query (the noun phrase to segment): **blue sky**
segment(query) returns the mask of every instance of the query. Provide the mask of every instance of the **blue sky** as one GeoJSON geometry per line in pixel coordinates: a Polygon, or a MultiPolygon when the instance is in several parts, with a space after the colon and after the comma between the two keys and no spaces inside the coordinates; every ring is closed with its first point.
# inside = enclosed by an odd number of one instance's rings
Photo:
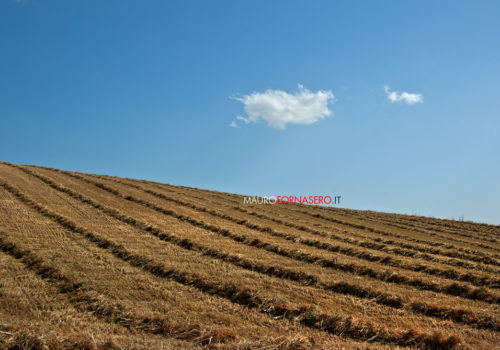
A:
{"type": "MultiPolygon", "coordinates": [[[[466,219],[500,224],[500,33],[498,1],[168,1],[82,1],[1,0],[0,5],[0,159],[16,163],[35,164],[80,171],[149,179],[176,184],[247,194],[269,195],[292,194],[341,194],[343,207],[458,218],[462,213],[466,219]],[[250,120],[252,109],[243,103],[244,97],[267,97],[270,90],[301,104],[299,83],[314,99],[320,91],[335,96],[325,102],[329,117],[312,107],[311,125],[288,123],[283,131],[268,124],[266,104],[248,125],[236,115],[250,120]],[[394,92],[422,95],[421,103],[390,102],[383,86],[394,92]],[[229,127],[236,120],[239,128],[229,127]]],[[[291,106],[291,115],[300,117],[304,110],[291,106]]]]}

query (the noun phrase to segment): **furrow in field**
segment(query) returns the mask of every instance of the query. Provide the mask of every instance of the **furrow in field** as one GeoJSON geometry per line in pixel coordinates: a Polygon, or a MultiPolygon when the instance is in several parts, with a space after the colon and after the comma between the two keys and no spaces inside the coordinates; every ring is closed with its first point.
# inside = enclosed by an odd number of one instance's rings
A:
{"type": "MultiPolygon", "coordinates": [[[[458,251],[446,251],[436,248],[425,248],[430,253],[437,254],[454,258],[458,258],[490,265],[500,266],[500,261],[487,255],[483,252],[481,252],[467,248],[454,247],[458,251]]],[[[426,242],[418,239],[413,239],[407,236],[378,229],[368,226],[334,218],[317,213],[311,213],[307,211],[300,210],[299,212],[314,218],[320,219],[344,226],[350,227],[368,232],[379,234],[385,236],[391,236],[419,243],[426,242]]]]}
{"type": "MultiPolygon", "coordinates": [[[[367,215],[371,221],[375,221],[380,220],[390,225],[403,225],[407,228],[409,228],[418,232],[427,232],[425,231],[441,232],[445,234],[458,235],[462,234],[466,237],[481,240],[487,240],[491,238],[497,238],[495,234],[478,231],[469,232],[456,228],[443,228],[443,226],[432,224],[428,224],[424,222],[415,223],[411,221],[400,218],[396,219],[392,219],[388,216],[380,215],[381,216],[373,215],[367,215]]],[[[490,248],[488,245],[482,244],[486,248],[490,248]]],[[[346,213],[342,213],[342,215],[347,215],[346,213]]]]}
{"type": "MultiPolygon", "coordinates": [[[[401,301],[399,297],[393,295],[357,285],[343,282],[331,283],[324,283],[318,282],[316,276],[309,274],[299,273],[276,266],[263,264],[253,263],[247,259],[218,250],[209,249],[190,240],[174,236],[176,235],[167,234],[147,224],[132,219],[128,223],[132,222],[134,226],[138,225],[142,230],[159,238],[190,250],[200,251],[204,254],[250,270],[255,269],[261,273],[293,280],[298,280],[303,284],[313,284],[317,287],[338,293],[352,295],[363,298],[374,298],[377,303],[397,308],[401,306],[401,301]]],[[[431,304],[424,304],[425,308],[414,308],[415,302],[410,302],[404,305],[407,311],[416,313],[420,313],[443,319],[448,319],[467,324],[477,328],[497,329],[497,323],[494,318],[461,309],[457,309],[441,306],[441,313],[435,312],[432,314],[427,311],[436,308],[431,304]]],[[[126,217],[121,215],[121,220],[126,217]]]]}
{"type": "MultiPolygon", "coordinates": [[[[370,223],[361,216],[358,220],[363,223],[355,223],[340,219],[335,217],[331,217],[332,213],[330,210],[329,215],[318,214],[318,211],[327,212],[321,208],[310,208],[303,205],[283,205],[296,212],[305,214],[309,216],[316,215],[315,217],[330,221],[330,219],[337,220],[339,223],[349,225],[356,225],[363,229],[383,231],[387,233],[387,229],[378,229],[372,226],[383,225],[381,222],[372,223],[370,227],[370,223]]],[[[484,256],[486,253],[480,250],[468,248],[472,245],[480,248],[484,248],[484,244],[480,238],[475,238],[481,242],[462,239],[452,236],[430,231],[421,231],[418,233],[423,233],[431,238],[434,238],[443,241],[441,245],[451,245],[450,241],[464,245],[467,247],[456,247],[456,249],[460,249],[465,252],[484,256]]],[[[411,232],[413,231],[405,228],[403,230],[411,232]]],[[[487,247],[487,249],[493,249],[497,250],[497,248],[487,247]]],[[[498,243],[492,241],[490,243],[498,243]]]]}
{"type": "Polygon", "coordinates": [[[201,343],[205,343],[211,335],[210,330],[198,325],[175,324],[167,319],[156,317],[142,317],[119,303],[86,286],[84,281],[72,279],[62,273],[59,269],[27,249],[20,247],[11,241],[5,232],[0,232],[0,250],[20,261],[28,270],[32,271],[44,280],[55,286],[60,294],[66,295],[69,301],[79,310],[90,312],[97,317],[108,322],[117,324],[132,330],[187,340],[196,340],[201,343]]]}
{"type": "MultiPolygon", "coordinates": [[[[327,337],[325,332],[313,331],[320,334],[312,334],[313,328],[309,331],[287,322],[278,322],[271,326],[261,326],[273,321],[264,315],[233,303],[229,300],[207,295],[186,285],[180,285],[173,281],[134,268],[128,263],[113,256],[109,250],[103,250],[78,233],[68,230],[61,231],[58,223],[51,219],[49,225],[43,223],[46,219],[28,204],[36,204],[28,201],[24,206],[20,206],[11,194],[3,188],[0,192],[0,212],[5,214],[7,227],[14,227],[23,230],[22,238],[16,234],[16,239],[31,247],[71,275],[91,281],[93,288],[99,290],[117,300],[125,301],[130,308],[152,316],[163,315],[173,321],[210,325],[210,331],[222,325],[235,330],[246,348],[254,343],[271,345],[276,340],[287,341],[296,337],[331,342],[333,338],[327,337]],[[92,255],[80,251],[78,241],[83,242],[92,255]],[[17,227],[18,219],[27,224],[17,227]],[[298,333],[288,334],[294,329],[298,329],[298,333]]],[[[171,266],[183,267],[184,271],[199,271],[201,267],[210,269],[218,264],[212,265],[208,258],[194,267],[198,254],[184,254],[177,249],[170,253],[171,247],[158,243],[154,237],[140,237],[117,224],[114,219],[106,220],[93,213],[94,209],[85,210],[85,206],[76,206],[85,213],[77,217],[84,218],[107,237],[113,236],[119,238],[119,245],[128,245],[137,252],[150,252],[161,261],[169,261],[171,266]],[[148,240],[152,242],[147,246],[141,243],[148,240]],[[126,240],[120,239],[124,236],[129,236],[126,240]]],[[[72,215],[73,211],[64,198],[47,186],[45,192],[39,195],[49,204],[72,215]]],[[[26,186],[37,192],[41,191],[40,184],[34,184],[32,179],[27,179],[26,186]]],[[[254,286],[259,285],[253,277],[241,285],[250,284],[254,286]]],[[[213,280],[209,270],[204,277],[208,281],[213,280]]],[[[220,277],[218,282],[232,280],[227,277],[220,277]]],[[[225,276],[219,271],[215,271],[216,276],[225,276]]],[[[338,338],[334,342],[345,342],[338,338]]],[[[344,343],[338,346],[350,347],[344,343]]],[[[304,299],[296,305],[304,304],[304,299]]],[[[236,271],[235,276],[239,276],[240,272],[236,271]]]]}
{"type": "MultiPolygon", "coordinates": [[[[372,262],[379,262],[389,266],[398,267],[407,270],[429,274],[456,281],[468,282],[477,286],[486,286],[492,288],[500,288],[500,280],[486,276],[477,275],[470,273],[461,273],[452,269],[445,270],[423,264],[403,262],[387,255],[374,255],[369,252],[357,250],[353,248],[331,244],[326,242],[303,238],[297,235],[278,232],[272,228],[258,225],[243,218],[238,218],[205,207],[201,207],[194,204],[147,189],[141,186],[123,182],[119,183],[129,186],[167,201],[170,201],[180,205],[224,219],[260,232],[268,233],[298,243],[324,250],[358,258],[372,262]]],[[[342,240],[340,236],[329,235],[325,233],[302,226],[278,220],[265,216],[260,217],[276,222],[283,225],[316,235],[342,241],[349,244],[355,244],[369,249],[377,248],[377,244],[365,242],[360,242],[350,239],[346,239],[342,240]]],[[[92,183],[100,188],[104,184],[93,181],[92,183]]],[[[248,215],[248,211],[242,209],[240,210],[248,215]]],[[[232,209],[240,209],[236,207],[232,209]]]]}
{"type": "MultiPolygon", "coordinates": [[[[214,191],[198,189],[182,186],[174,186],[156,182],[150,181],[131,179],[126,179],[136,183],[152,185],[162,189],[167,189],[174,188],[177,190],[181,189],[184,191],[197,194],[202,193],[206,193],[210,195],[232,204],[241,205],[242,201],[242,196],[225,193],[221,193],[214,191]]],[[[484,257],[485,252],[471,250],[470,248],[457,247],[449,244],[449,243],[436,242],[431,240],[420,240],[400,234],[392,235],[398,238],[416,242],[421,244],[435,246],[445,246],[449,249],[456,249],[465,253],[478,254],[484,257]]],[[[116,177],[104,175],[98,175],[79,173],[86,175],[110,178],[116,178],[116,177]]],[[[280,206],[286,209],[289,210],[290,205],[280,206]]],[[[314,207],[314,210],[321,209],[327,209],[329,208],[314,207]]],[[[463,241],[457,240],[452,238],[452,240],[463,243],[463,241]]],[[[471,243],[465,242],[468,246],[476,243],[471,243]]],[[[482,247],[485,248],[484,244],[477,243],[482,247]]],[[[385,235],[390,235],[392,234],[386,231],[385,235]]],[[[46,167],[37,167],[40,168],[51,169],[46,167]]],[[[447,239],[448,237],[444,236],[441,238],[447,239]]],[[[437,234],[435,234],[430,236],[431,238],[437,234]]],[[[488,245],[487,249],[492,249],[488,245]]],[[[57,171],[59,169],[53,169],[57,171]]]]}
{"type": "MultiPolygon", "coordinates": [[[[315,209],[320,209],[336,211],[341,210],[358,213],[364,213],[369,212],[378,215],[382,215],[390,217],[400,217],[407,220],[411,220],[415,222],[422,222],[431,223],[440,227],[445,226],[453,226],[459,229],[468,228],[477,232],[482,232],[484,231],[500,235],[500,227],[497,225],[483,224],[485,223],[462,222],[451,220],[426,217],[423,216],[415,217],[403,214],[389,214],[380,212],[376,212],[364,210],[359,210],[336,208],[320,207],[316,206],[315,209]]],[[[157,182],[133,179],[129,179],[133,181],[164,186],[168,186],[193,192],[208,194],[219,198],[232,200],[241,204],[243,196],[235,194],[211,190],[182,186],[175,186],[157,182]]],[[[308,207],[304,205],[303,207],[308,207]]]]}
{"type": "MultiPolygon", "coordinates": [[[[238,244],[232,240],[224,238],[220,239],[214,235],[206,235],[203,229],[197,228],[189,228],[189,224],[176,223],[176,219],[170,219],[166,221],[167,216],[157,223],[162,226],[166,225],[171,228],[178,228],[181,237],[188,236],[204,246],[207,244],[218,250],[221,246],[230,247],[230,251],[238,252],[244,256],[252,254],[252,259],[259,262],[266,261],[268,265],[275,266],[286,266],[290,269],[294,270],[298,267],[302,268],[302,266],[297,264],[294,260],[285,257],[281,258],[257,248],[238,244]]],[[[317,276],[321,276],[324,281],[332,282],[332,277],[336,277],[333,282],[353,279],[347,274],[339,271],[333,275],[319,266],[312,265],[310,266],[304,266],[304,271],[311,272],[317,276]]],[[[43,182],[35,178],[35,182],[23,180],[18,182],[19,186],[23,187],[27,185],[34,186],[37,190],[36,194],[39,199],[51,206],[57,201],[55,197],[48,192],[42,196],[40,192],[43,182]],[[40,185],[35,183],[39,181],[40,185]]],[[[143,222],[157,222],[154,216],[147,215],[147,216],[142,215],[146,212],[140,205],[131,205],[124,201],[111,201],[115,204],[128,211],[131,207],[136,206],[136,210],[132,212],[138,215],[142,218],[143,222]]],[[[390,289],[396,293],[403,293],[404,297],[407,301],[416,300],[420,300],[422,295],[420,291],[416,290],[411,292],[407,289],[395,287],[398,285],[393,284],[390,289]]],[[[429,297],[437,301],[442,305],[455,305],[449,297],[445,298],[429,293],[429,297]]],[[[365,285],[370,285],[376,289],[379,287],[377,280],[371,281],[363,278],[365,285]]],[[[69,181],[72,185],[86,191],[90,188],[81,185],[79,179],[77,182],[69,181]]],[[[99,195],[93,198],[99,198],[103,200],[107,203],[113,198],[102,193],[104,196],[99,195]]],[[[87,221],[94,229],[101,230],[101,225],[92,221],[87,221]]],[[[67,203],[62,206],[60,204],[56,206],[61,210],[66,210],[67,203]]],[[[101,189],[93,189],[92,196],[99,193],[101,189]]],[[[133,241],[135,243],[144,241],[145,236],[139,241],[134,236],[133,241]]],[[[477,302],[476,308],[484,308],[481,302],[477,302]]],[[[12,179],[19,177],[11,172],[10,175],[12,179]]],[[[100,216],[94,213],[91,218],[100,216]]],[[[69,215],[73,215],[73,211],[69,210],[69,215]]],[[[161,255],[161,250],[156,253],[156,255],[161,255]]],[[[270,287],[266,281],[266,288],[270,287]]],[[[59,174],[64,180],[65,176],[59,174]]],[[[123,226],[120,231],[124,233],[123,226]]],[[[159,244],[154,244],[155,249],[159,244]]],[[[156,213],[152,210],[150,214],[156,213]]],[[[475,303],[468,305],[475,305],[475,303]]]]}
{"type": "MultiPolygon", "coordinates": [[[[300,225],[294,223],[303,221],[296,217],[291,217],[275,211],[270,211],[259,206],[259,212],[251,211],[238,206],[233,205],[233,203],[223,204],[219,201],[211,200],[206,197],[203,198],[191,193],[179,192],[169,187],[164,187],[154,183],[151,184],[144,181],[133,181],[126,179],[132,182],[132,185],[139,183],[153,187],[162,191],[166,191],[177,196],[190,197],[196,200],[200,200],[206,203],[207,201],[214,207],[224,210],[228,209],[239,211],[257,218],[271,221],[275,223],[313,234],[317,234],[330,239],[371,249],[383,251],[390,254],[426,260],[436,263],[468,269],[472,269],[487,272],[500,273],[500,270],[494,268],[480,263],[472,263],[454,258],[448,259],[441,258],[432,252],[437,253],[440,252],[434,248],[419,247],[408,243],[391,240],[386,240],[379,237],[373,237],[338,228],[320,224],[316,222],[312,226],[309,220],[300,225]],[[373,242],[360,241],[352,239],[352,236],[364,239],[368,239],[373,242]],[[321,232],[315,229],[319,227],[325,229],[329,232],[321,232]],[[332,230],[344,236],[339,236],[331,233],[332,230]],[[404,248],[402,249],[387,246],[394,246],[404,248]]],[[[128,185],[130,183],[121,181],[115,177],[96,175],[89,175],[97,178],[118,181],[128,185]]]]}
{"type": "Polygon", "coordinates": [[[385,225],[421,233],[441,236],[443,236],[437,233],[439,232],[453,236],[461,236],[481,241],[479,242],[475,241],[459,240],[468,244],[477,246],[484,249],[492,249],[498,251],[498,248],[492,247],[481,242],[486,241],[493,243],[500,243],[497,239],[490,235],[492,234],[475,232],[476,233],[464,233],[461,231],[443,229],[442,227],[427,226],[424,224],[417,225],[412,222],[405,221],[404,219],[395,219],[390,216],[386,216],[382,214],[377,215],[369,213],[357,214],[354,212],[347,212],[340,210],[332,210],[332,208],[316,208],[323,211],[323,212],[355,219],[377,223],[381,223],[385,225]]]}
{"type": "MultiPolygon", "coordinates": [[[[132,334],[130,330],[117,324],[105,322],[75,303],[68,300],[68,293],[60,294],[57,287],[43,279],[17,259],[0,248],[0,349],[59,349],[78,350],[122,348],[151,349],[194,348],[195,344],[154,335],[136,332],[132,334]]],[[[5,236],[0,229],[0,239],[5,236]]]]}
{"type": "MultiPolygon", "coordinates": [[[[299,261],[318,265],[327,268],[348,272],[354,275],[365,276],[385,282],[405,285],[422,290],[427,290],[448,295],[458,296],[473,300],[478,300],[493,304],[500,303],[500,297],[483,287],[479,288],[472,288],[467,285],[455,283],[445,285],[423,280],[420,278],[413,278],[388,271],[377,271],[372,268],[352,263],[340,263],[333,259],[327,259],[314,255],[293,250],[284,249],[278,245],[264,242],[259,239],[249,237],[245,235],[236,234],[230,231],[177,213],[171,210],[159,207],[152,203],[126,195],[119,198],[139,204],[154,210],[162,214],[170,216],[196,227],[199,227],[246,245],[254,247],[299,261]]],[[[93,205],[97,208],[101,208],[102,206],[67,188],[61,187],[51,180],[28,169],[20,167],[21,170],[40,179],[53,188],[93,205]]],[[[117,214],[114,209],[105,208],[101,209],[108,211],[110,215],[116,215],[119,219],[122,214],[117,214]]],[[[121,196],[114,190],[106,191],[116,196],[121,196]]],[[[126,217],[122,220],[136,222],[134,218],[126,217]]],[[[105,187],[101,184],[100,188],[105,187]]]]}
{"type": "MultiPolygon", "coordinates": [[[[163,264],[157,263],[145,256],[132,253],[123,247],[103,237],[98,236],[66,218],[54,213],[29,199],[18,190],[3,182],[3,187],[27,205],[41,214],[55,221],[66,229],[84,236],[91,242],[122,260],[132,265],[159,277],[173,280],[180,284],[192,286],[206,293],[216,295],[227,299],[233,302],[275,317],[284,318],[297,322],[309,327],[322,330],[332,334],[340,334],[356,339],[385,342],[405,346],[421,345],[426,346],[441,346],[445,348],[451,348],[457,345],[460,341],[456,336],[443,337],[414,330],[394,330],[382,328],[361,320],[355,320],[351,317],[336,316],[320,313],[309,307],[294,308],[289,305],[275,305],[272,300],[265,300],[259,297],[257,291],[247,288],[228,283],[222,284],[212,283],[194,273],[188,273],[172,269],[166,269],[163,264]],[[438,338],[440,343],[435,344],[438,338]]],[[[79,303],[85,303],[96,315],[109,317],[113,322],[126,325],[156,334],[165,330],[165,320],[151,319],[145,319],[134,317],[132,311],[124,309],[121,305],[107,301],[101,305],[102,299],[87,294],[87,290],[78,282],[71,281],[57,270],[36,258],[31,252],[19,249],[3,238],[0,242],[0,248],[12,255],[22,258],[28,257],[28,264],[34,267],[39,274],[43,277],[60,284],[60,293],[72,293],[79,303]],[[84,294],[80,295],[81,290],[84,294]]]]}
{"type": "Polygon", "coordinates": [[[381,220],[391,224],[399,224],[411,227],[425,229],[430,231],[439,232],[452,235],[456,233],[465,233],[469,237],[482,239],[482,237],[491,237],[498,238],[497,233],[490,231],[496,227],[493,225],[474,223],[461,227],[447,224],[445,222],[450,220],[436,219],[432,220],[441,220],[442,224],[435,222],[429,222],[426,217],[419,217],[415,219],[410,216],[402,214],[389,214],[380,212],[357,210],[348,210],[340,208],[326,207],[315,207],[326,213],[330,213],[334,215],[343,215],[360,219],[369,218],[372,220],[377,221],[381,220]],[[486,226],[490,226],[489,230],[486,226]]]}
{"type": "MultiPolygon", "coordinates": [[[[476,262],[473,264],[464,256],[459,252],[464,252],[468,254],[473,254],[478,253],[467,248],[457,247],[452,245],[426,241],[424,240],[410,237],[391,232],[384,232],[364,234],[356,232],[352,230],[348,230],[326,223],[320,223],[319,220],[315,223],[315,227],[319,227],[348,235],[352,235],[361,238],[369,239],[375,242],[383,243],[396,246],[424,254],[429,254],[451,258],[448,262],[454,266],[480,270],[490,272],[499,273],[498,269],[491,265],[485,265],[480,262],[476,262]],[[444,250],[436,247],[443,247],[450,250],[444,250]],[[392,239],[386,239],[381,237],[389,237],[392,239]]],[[[486,253],[480,252],[479,256],[484,256],[486,253]]],[[[411,254],[403,250],[404,254],[411,254]]],[[[299,219],[295,217],[298,220],[307,220],[305,219],[299,219]]]]}
{"type": "MultiPolygon", "coordinates": [[[[500,236],[500,230],[498,226],[481,223],[475,223],[463,221],[454,221],[442,219],[423,217],[416,217],[400,214],[390,215],[383,213],[372,212],[373,216],[382,216],[388,219],[393,218],[393,219],[407,223],[414,223],[418,225],[426,225],[430,227],[437,227],[438,229],[449,228],[455,230],[467,231],[473,234],[491,235],[500,236]]],[[[354,211],[357,213],[363,214],[363,211],[354,211]]]]}
{"type": "MultiPolygon", "coordinates": [[[[442,252],[434,248],[421,247],[399,241],[389,240],[369,236],[350,231],[324,225],[316,224],[315,228],[298,224],[288,221],[290,219],[280,214],[268,212],[270,215],[263,214],[251,211],[234,205],[233,209],[249,215],[268,220],[290,227],[337,240],[367,248],[383,251],[390,254],[421,259],[441,264],[469,269],[473,269],[487,272],[500,273],[500,270],[494,268],[487,265],[472,263],[463,260],[451,259],[445,259],[438,257],[444,255],[438,254],[442,252]],[[329,231],[334,231],[344,236],[340,236],[324,231],[318,231],[316,227],[320,227],[329,231]],[[353,236],[364,239],[368,239],[373,242],[355,240],[351,238],[353,236]],[[396,246],[404,249],[395,248],[388,246],[396,246]],[[275,219],[274,215],[280,217],[275,219]]],[[[298,219],[293,221],[299,222],[298,219]]]]}
{"type": "MultiPolygon", "coordinates": [[[[468,254],[472,254],[481,256],[485,256],[485,252],[469,249],[470,244],[485,248],[485,244],[474,242],[471,243],[451,238],[451,240],[467,245],[467,248],[452,245],[448,242],[446,243],[433,241],[435,240],[433,239],[441,237],[447,241],[448,237],[437,234],[428,235],[432,240],[426,240],[418,239],[402,234],[379,230],[378,232],[364,230],[368,233],[376,233],[401,239],[406,241],[415,242],[423,245],[438,246],[456,250],[468,254]]],[[[187,192],[197,194],[196,190],[190,188],[186,188],[182,186],[174,186],[141,180],[134,180],[134,182],[149,184],[164,189],[169,189],[174,188],[178,190],[181,189],[187,192]]],[[[208,193],[216,198],[220,199],[225,202],[238,206],[242,204],[241,198],[238,200],[231,198],[234,196],[223,196],[215,192],[206,190],[198,190],[204,193],[208,193]]],[[[280,209],[290,211],[294,213],[302,213],[302,211],[296,209],[289,205],[280,205],[280,209]]],[[[446,252],[444,256],[450,256],[456,258],[457,253],[453,252],[446,252]]],[[[310,213],[303,214],[310,217],[310,213]]],[[[315,208],[313,210],[323,209],[321,208],[315,208]]],[[[494,256],[500,259],[500,256],[496,255],[494,256]]],[[[438,250],[433,249],[437,254],[438,250]]],[[[487,249],[492,249],[489,245],[487,249]]]]}
{"type": "MultiPolygon", "coordinates": [[[[438,311],[435,305],[418,302],[414,302],[404,305],[400,297],[396,295],[382,292],[377,290],[346,282],[324,283],[318,280],[318,277],[312,274],[292,270],[275,265],[271,265],[254,262],[245,258],[240,255],[235,255],[219,250],[211,249],[188,239],[183,239],[172,234],[165,233],[156,228],[149,228],[144,231],[155,236],[161,240],[172,243],[186,249],[200,252],[205,255],[248,270],[254,271],[271,276],[291,280],[306,285],[314,286],[325,290],[343,294],[352,295],[357,297],[373,299],[379,304],[397,308],[403,307],[411,312],[419,313],[443,319],[448,319],[473,326],[477,328],[485,328],[495,330],[499,330],[500,326],[494,318],[461,309],[455,309],[441,306],[438,311]],[[434,309],[434,313],[429,311],[434,309]]],[[[139,227],[144,228],[139,222],[139,227]]]]}
{"type": "MultiPolygon", "coordinates": [[[[271,322],[277,322],[282,323],[284,319],[289,319],[275,311],[269,303],[262,304],[262,310],[256,308],[254,301],[263,300],[258,296],[259,292],[256,290],[252,290],[243,285],[236,285],[231,283],[219,282],[212,282],[207,277],[203,277],[173,268],[167,268],[165,264],[156,262],[146,256],[132,253],[123,246],[87,230],[68,219],[51,211],[43,206],[35,202],[18,190],[4,183],[3,188],[13,195],[21,202],[41,215],[53,221],[65,229],[80,236],[100,249],[131,265],[140,269],[149,274],[165,280],[171,280],[184,286],[197,289],[206,294],[215,296],[216,298],[221,297],[236,305],[240,305],[251,310],[261,311],[256,315],[265,314],[272,314],[271,322]]],[[[277,304],[281,311],[286,312],[291,304],[277,304]]],[[[218,330],[212,327],[207,334],[217,334],[218,330]]],[[[158,319],[158,316],[146,316],[147,320],[154,319],[158,319]]],[[[210,303],[212,302],[204,298],[204,302],[210,303]]],[[[311,327],[309,328],[321,330],[317,327],[311,327]]],[[[263,320],[254,320],[259,323],[263,320]]],[[[300,306],[300,311],[305,307],[300,306]]],[[[228,331],[228,334],[234,333],[228,331]]],[[[245,319],[250,316],[246,315],[245,319]]],[[[225,312],[228,312],[227,307],[225,312]]]]}

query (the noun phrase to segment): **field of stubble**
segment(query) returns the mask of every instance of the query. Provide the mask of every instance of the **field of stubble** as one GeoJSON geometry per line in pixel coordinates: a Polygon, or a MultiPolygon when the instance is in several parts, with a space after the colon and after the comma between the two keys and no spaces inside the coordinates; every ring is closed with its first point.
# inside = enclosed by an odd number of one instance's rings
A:
{"type": "Polygon", "coordinates": [[[204,347],[218,349],[392,349],[396,348],[441,349],[495,349],[500,345],[500,226],[375,212],[293,205],[244,205],[242,196],[145,181],[0,162],[0,349],[187,349],[204,347]]]}

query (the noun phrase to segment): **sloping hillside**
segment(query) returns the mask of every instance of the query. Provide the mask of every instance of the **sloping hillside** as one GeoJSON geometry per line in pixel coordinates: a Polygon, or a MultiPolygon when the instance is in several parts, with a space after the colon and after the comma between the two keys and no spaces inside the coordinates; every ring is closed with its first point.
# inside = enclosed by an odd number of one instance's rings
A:
{"type": "Polygon", "coordinates": [[[113,349],[130,348],[157,348],[172,349],[206,347],[234,349],[373,348],[454,348],[494,349],[500,342],[500,226],[374,212],[292,205],[246,205],[241,196],[132,179],[78,173],[33,166],[23,166],[2,162],[0,168],[0,347],[113,349]]]}

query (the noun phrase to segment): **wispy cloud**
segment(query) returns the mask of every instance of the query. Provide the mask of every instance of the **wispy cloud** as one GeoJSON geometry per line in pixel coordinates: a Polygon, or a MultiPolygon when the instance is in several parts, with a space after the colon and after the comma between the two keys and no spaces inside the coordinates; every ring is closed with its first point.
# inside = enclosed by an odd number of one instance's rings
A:
{"type": "Polygon", "coordinates": [[[239,127],[237,123],[235,121],[231,121],[231,123],[229,125],[230,127],[237,128],[239,127]]]}
{"type": "Polygon", "coordinates": [[[239,114],[236,118],[237,120],[241,120],[242,121],[246,124],[249,124],[250,122],[251,121],[247,118],[245,118],[240,115],[239,114]]]}
{"type": "Polygon", "coordinates": [[[239,115],[235,118],[247,124],[256,122],[260,119],[264,120],[270,126],[274,128],[284,130],[287,124],[303,124],[307,125],[312,124],[333,114],[328,105],[335,102],[334,94],[330,91],[322,91],[312,92],[301,85],[298,85],[298,91],[294,93],[290,93],[280,90],[274,90],[270,89],[263,92],[255,92],[251,94],[232,98],[243,103],[247,118],[239,115]]]}
{"type": "Polygon", "coordinates": [[[388,99],[391,103],[401,102],[405,103],[409,105],[413,105],[417,103],[422,103],[423,101],[423,96],[422,94],[410,93],[403,91],[404,92],[394,91],[390,91],[390,90],[389,86],[384,86],[384,90],[388,99]]]}

